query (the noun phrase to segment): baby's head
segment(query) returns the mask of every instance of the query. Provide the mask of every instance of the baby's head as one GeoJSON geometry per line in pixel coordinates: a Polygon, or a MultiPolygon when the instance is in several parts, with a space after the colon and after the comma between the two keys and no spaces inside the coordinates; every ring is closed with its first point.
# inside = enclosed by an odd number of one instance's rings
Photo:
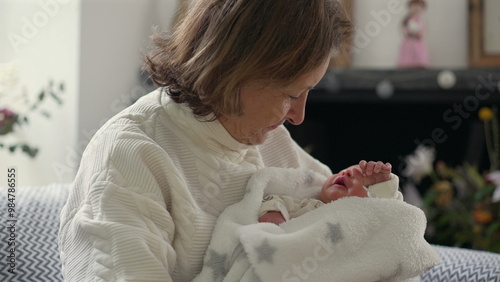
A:
{"type": "Polygon", "coordinates": [[[368,197],[368,193],[363,184],[363,179],[360,175],[356,176],[351,171],[355,169],[361,171],[358,165],[355,165],[343,170],[336,174],[334,174],[327,179],[323,185],[321,196],[322,201],[326,202],[330,202],[345,197],[353,196],[362,197],[368,197]]]}

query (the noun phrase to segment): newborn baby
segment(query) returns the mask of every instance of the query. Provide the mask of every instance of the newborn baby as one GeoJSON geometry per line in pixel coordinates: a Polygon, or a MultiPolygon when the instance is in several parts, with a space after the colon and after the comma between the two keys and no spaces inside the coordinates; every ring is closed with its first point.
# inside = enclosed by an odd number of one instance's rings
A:
{"type": "Polygon", "coordinates": [[[367,162],[363,160],[357,165],[351,166],[329,177],[323,185],[321,190],[320,199],[309,198],[307,199],[298,199],[285,195],[265,195],[263,201],[259,214],[259,222],[267,222],[276,224],[280,224],[325,204],[341,198],[353,196],[360,197],[372,197],[393,198],[402,200],[402,195],[398,190],[398,178],[391,171],[392,167],[390,163],[377,162],[371,161],[367,162]]]}

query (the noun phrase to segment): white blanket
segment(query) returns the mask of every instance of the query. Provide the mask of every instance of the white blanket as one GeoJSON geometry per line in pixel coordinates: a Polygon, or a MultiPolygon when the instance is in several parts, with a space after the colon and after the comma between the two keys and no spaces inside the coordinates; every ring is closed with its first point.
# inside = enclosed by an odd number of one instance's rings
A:
{"type": "Polygon", "coordinates": [[[268,223],[258,223],[258,213],[264,194],[285,194],[297,197],[317,197],[325,178],[319,175],[298,169],[266,168],[255,174],[248,183],[247,192],[243,200],[225,209],[218,219],[212,238],[204,260],[204,267],[194,281],[343,281],[399,281],[417,277],[440,262],[440,258],[433,248],[423,238],[426,222],[425,214],[419,209],[402,201],[391,199],[350,197],[338,200],[279,225],[268,223]]]}

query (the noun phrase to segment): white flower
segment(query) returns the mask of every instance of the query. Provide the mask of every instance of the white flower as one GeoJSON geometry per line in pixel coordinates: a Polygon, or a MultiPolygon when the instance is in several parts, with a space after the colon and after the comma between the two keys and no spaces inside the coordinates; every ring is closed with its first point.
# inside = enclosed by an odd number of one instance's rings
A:
{"type": "Polygon", "coordinates": [[[500,202],[500,186],[497,186],[494,192],[492,197],[492,201],[493,203],[500,202]]]}
{"type": "Polygon", "coordinates": [[[488,174],[487,174],[485,178],[489,181],[496,185],[496,186],[500,186],[500,171],[494,171],[488,174]]]}
{"type": "MultiPolygon", "coordinates": [[[[9,93],[13,92],[14,89],[17,84],[18,80],[17,71],[17,65],[14,63],[2,63],[4,64],[0,64],[0,98],[5,98],[9,93]]],[[[2,104],[11,104],[9,101],[5,102],[6,101],[2,101],[2,104]]]]}
{"type": "Polygon", "coordinates": [[[18,82],[17,69],[17,65],[14,63],[7,63],[5,64],[0,64],[0,85],[7,89],[13,88],[18,82]]]}
{"type": "Polygon", "coordinates": [[[416,149],[413,154],[405,157],[406,168],[402,172],[403,176],[412,178],[416,183],[420,182],[422,178],[429,174],[433,169],[433,165],[435,158],[435,152],[434,148],[427,147],[420,144],[416,149]]]}
{"type": "Polygon", "coordinates": [[[486,179],[491,182],[496,186],[496,188],[494,192],[492,197],[492,201],[493,203],[500,202],[500,171],[495,171],[486,175],[486,179]]]}
{"type": "Polygon", "coordinates": [[[28,104],[26,89],[22,87],[19,82],[20,80],[18,63],[14,62],[10,62],[8,63],[0,63],[0,105],[8,105],[9,109],[17,113],[23,113],[29,111],[30,106],[28,104]]]}

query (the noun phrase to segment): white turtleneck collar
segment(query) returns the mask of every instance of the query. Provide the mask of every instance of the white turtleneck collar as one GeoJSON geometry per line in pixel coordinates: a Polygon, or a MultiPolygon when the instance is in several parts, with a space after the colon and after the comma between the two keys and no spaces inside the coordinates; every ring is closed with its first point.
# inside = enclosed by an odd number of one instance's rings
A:
{"type": "Polygon", "coordinates": [[[164,90],[161,94],[161,102],[166,112],[179,127],[194,140],[196,140],[213,150],[219,151],[221,146],[225,147],[232,151],[237,151],[240,153],[254,147],[254,146],[241,143],[232,137],[219,120],[209,121],[212,116],[196,118],[190,108],[185,104],[181,104],[174,102],[164,90]]]}

